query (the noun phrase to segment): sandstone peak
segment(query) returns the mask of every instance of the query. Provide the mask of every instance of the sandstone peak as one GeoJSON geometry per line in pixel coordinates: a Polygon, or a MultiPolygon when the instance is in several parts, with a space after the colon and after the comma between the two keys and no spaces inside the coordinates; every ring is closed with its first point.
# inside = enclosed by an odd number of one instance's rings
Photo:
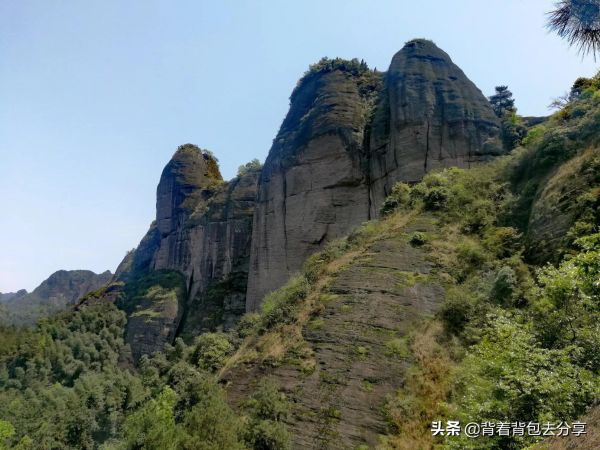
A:
{"type": "Polygon", "coordinates": [[[193,209],[203,200],[209,198],[212,193],[212,189],[223,181],[218,165],[218,161],[209,150],[201,150],[198,146],[191,144],[184,144],[179,147],[163,171],[157,189],[157,226],[162,236],[166,236],[178,228],[193,209]]]}
{"type": "Polygon", "coordinates": [[[414,57],[425,57],[434,60],[438,60],[442,62],[450,63],[452,62],[448,54],[441,49],[431,40],[419,38],[411,40],[405,43],[404,47],[393,57],[395,57],[400,53],[408,54],[414,57]]]}

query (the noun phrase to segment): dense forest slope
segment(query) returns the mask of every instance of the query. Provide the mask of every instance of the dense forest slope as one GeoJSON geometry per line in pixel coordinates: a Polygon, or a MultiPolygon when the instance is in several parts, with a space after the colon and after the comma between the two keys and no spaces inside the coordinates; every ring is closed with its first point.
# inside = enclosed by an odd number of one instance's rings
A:
{"type": "MultiPolygon", "coordinates": [[[[600,139],[600,79],[578,80],[565,107],[533,128],[523,121],[528,136],[507,156],[497,149],[500,122],[487,114],[485,104],[432,43],[413,40],[395,58],[426,73],[442,73],[453,90],[436,77],[424,91],[429,113],[424,113],[443,141],[442,157],[423,164],[421,175],[383,183],[386,198],[376,205],[370,168],[373,132],[402,156],[405,126],[421,134],[423,122],[397,122],[381,135],[372,126],[383,112],[372,105],[387,104],[390,119],[399,111],[385,94],[389,75],[372,72],[358,61],[324,60],[306,74],[293,95],[291,111],[263,169],[254,163],[244,166],[233,181],[223,182],[214,156],[191,145],[181,146],[164,170],[157,191],[157,219],[138,247],[125,258],[111,282],[83,297],[72,310],[43,320],[33,329],[0,328],[0,446],[23,449],[287,449],[291,448],[414,449],[522,449],[536,444],[536,437],[495,435],[472,440],[462,436],[431,436],[431,421],[554,422],[598,417],[593,406],[600,396],[600,139]],[[256,267],[255,230],[268,233],[280,226],[295,233],[306,257],[283,284],[253,304],[245,301],[245,288],[256,267]],[[316,243],[312,239],[315,229],[286,222],[257,229],[257,214],[276,214],[272,206],[286,204],[276,220],[312,212],[302,197],[339,207],[340,217],[348,217],[348,195],[366,200],[363,220],[316,243]],[[331,175],[331,186],[298,187],[298,195],[288,195],[295,169],[293,161],[322,169],[339,163],[349,184],[331,175]],[[440,117],[457,119],[457,130],[439,121],[440,117]],[[374,108],[365,118],[356,107],[374,108]],[[319,147],[327,164],[319,163],[319,147]]],[[[576,440],[547,440],[538,448],[594,448],[595,432],[576,440]]],[[[307,181],[307,171],[294,184],[307,181]]]]}

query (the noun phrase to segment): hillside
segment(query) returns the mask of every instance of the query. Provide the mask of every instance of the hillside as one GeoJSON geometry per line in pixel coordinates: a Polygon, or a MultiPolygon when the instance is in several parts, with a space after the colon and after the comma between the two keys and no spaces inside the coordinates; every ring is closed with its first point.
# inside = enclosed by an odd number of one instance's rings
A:
{"type": "MultiPolygon", "coordinates": [[[[223,181],[214,154],[191,144],[180,146],[164,169],[157,188],[156,218],[137,248],[126,256],[110,282],[94,289],[61,314],[54,315],[30,329],[0,328],[0,448],[97,449],[466,449],[593,448],[596,432],[578,440],[495,434],[489,437],[432,436],[432,422],[569,422],[586,417],[594,424],[600,389],[600,213],[600,79],[578,79],[566,106],[544,121],[510,117],[528,133],[513,150],[500,146],[506,124],[496,117],[487,100],[442,50],[429,41],[413,40],[395,55],[387,73],[375,72],[357,60],[324,59],[310,68],[291,95],[289,110],[263,167],[251,161],[231,181],[223,181]]],[[[62,283],[55,281],[33,291],[51,298],[62,283]]],[[[73,302],[90,286],[78,284],[71,296],[60,294],[64,304],[73,302]]]]}

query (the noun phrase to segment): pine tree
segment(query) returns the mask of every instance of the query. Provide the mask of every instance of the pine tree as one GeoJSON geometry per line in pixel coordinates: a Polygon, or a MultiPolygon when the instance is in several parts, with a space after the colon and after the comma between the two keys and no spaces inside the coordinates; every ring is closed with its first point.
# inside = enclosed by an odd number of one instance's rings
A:
{"type": "Polygon", "coordinates": [[[496,93],[488,98],[496,115],[501,118],[508,112],[512,112],[515,111],[513,95],[507,86],[502,85],[495,88],[496,93]]]}
{"type": "Polygon", "coordinates": [[[562,38],[566,39],[570,45],[577,45],[580,53],[587,54],[591,53],[595,59],[600,53],[600,0],[562,0],[556,3],[555,8],[549,15],[547,26],[550,30],[555,32],[562,38]]]}

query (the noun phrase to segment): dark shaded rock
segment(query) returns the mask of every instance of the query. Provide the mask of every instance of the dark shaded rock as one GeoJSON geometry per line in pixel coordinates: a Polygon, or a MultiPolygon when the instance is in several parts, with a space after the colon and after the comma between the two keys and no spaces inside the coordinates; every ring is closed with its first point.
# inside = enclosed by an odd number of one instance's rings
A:
{"type": "Polygon", "coordinates": [[[321,248],[328,241],[346,234],[355,226],[369,218],[368,180],[364,169],[366,163],[363,150],[364,135],[371,109],[373,96],[379,75],[368,70],[358,74],[338,69],[307,74],[293,94],[290,109],[273,144],[261,174],[257,203],[254,219],[250,271],[246,305],[249,311],[257,309],[264,295],[282,285],[293,272],[297,271],[308,256],[321,248]]]}
{"type": "Polygon", "coordinates": [[[222,180],[216,160],[210,153],[190,144],[180,147],[163,171],[157,190],[157,218],[137,248],[128,254],[119,266],[116,279],[125,283],[129,318],[126,335],[135,357],[160,350],[177,335],[191,337],[204,331],[233,326],[245,311],[245,301],[252,222],[259,170],[251,169],[227,183],[222,180]],[[160,295],[178,299],[167,303],[156,302],[151,293],[138,292],[132,301],[131,286],[160,273],[179,273],[182,277],[182,284],[168,294],[164,289],[160,295]],[[142,310],[136,310],[130,305],[139,305],[142,310]],[[143,335],[146,326],[149,337],[143,335]]]}
{"type": "Polygon", "coordinates": [[[433,169],[454,166],[466,168],[472,164],[487,160],[503,152],[499,137],[499,123],[488,101],[479,90],[451,60],[449,56],[430,41],[418,39],[409,42],[393,58],[385,79],[385,88],[377,108],[371,129],[369,145],[370,155],[371,209],[373,217],[396,181],[416,182],[420,180],[424,174],[433,169]]]}

